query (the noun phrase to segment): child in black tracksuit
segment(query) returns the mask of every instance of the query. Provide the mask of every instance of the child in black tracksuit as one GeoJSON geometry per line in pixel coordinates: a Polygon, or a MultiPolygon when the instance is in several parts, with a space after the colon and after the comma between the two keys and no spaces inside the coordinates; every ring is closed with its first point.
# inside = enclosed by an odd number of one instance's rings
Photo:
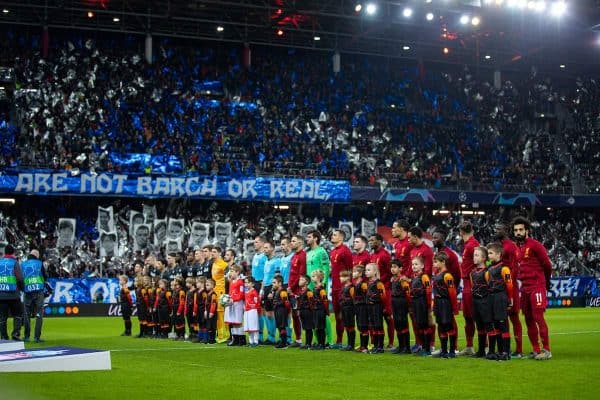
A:
{"type": "Polygon", "coordinates": [[[275,275],[272,281],[272,290],[271,290],[275,321],[276,323],[276,327],[279,332],[280,342],[274,347],[279,348],[287,348],[287,328],[291,306],[288,297],[287,292],[283,287],[283,277],[280,275],[275,275]]]}
{"type": "Polygon", "coordinates": [[[310,281],[309,277],[305,275],[300,275],[298,283],[299,289],[299,293],[297,297],[297,308],[301,322],[301,326],[305,333],[305,344],[299,348],[301,349],[309,349],[312,347],[314,323],[314,303],[315,301],[313,293],[308,287],[310,281]]]}
{"type": "Polygon", "coordinates": [[[133,309],[133,304],[130,292],[128,286],[128,277],[124,275],[119,276],[120,290],[120,301],[122,317],[124,321],[125,329],[121,336],[131,336],[132,325],[131,318],[132,313],[133,309]]]}
{"type": "Polygon", "coordinates": [[[317,345],[313,346],[312,350],[325,350],[325,335],[326,319],[329,315],[329,308],[326,289],[323,283],[324,273],[320,270],[314,270],[311,275],[312,282],[314,283],[313,292],[315,297],[314,306],[314,322],[317,339],[317,345]]]}

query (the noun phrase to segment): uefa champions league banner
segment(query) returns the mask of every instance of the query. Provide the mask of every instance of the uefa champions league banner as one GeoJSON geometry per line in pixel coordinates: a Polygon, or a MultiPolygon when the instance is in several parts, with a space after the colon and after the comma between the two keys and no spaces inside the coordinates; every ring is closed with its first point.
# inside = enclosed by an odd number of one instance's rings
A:
{"type": "MultiPolygon", "coordinates": [[[[47,280],[53,291],[48,302],[50,305],[55,304],[79,304],[102,303],[108,304],[113,303],[118,303],[119,299],[119,290],[120,292],[119,280],[115,278],[79,279],[56,279],[52,278],[47,280]]],[[[134,289],[130,292],[134,300],[135,294],[134,289]]]]}
{"type": "Polygon", "coordinates": [[[47,195],[73,195],[118,196],[154,198],[166,198],[179,197],[232,200],[242,200],[318,202],[350,202],[350,185],[348,181],[337,180],[295,179],[260,177],[191,176],[140,176],[130,177],[125,174],[113,174],[103,173],[97,174],[83,173],[77,176],[64,172],[50,173],[37,171],[6,173],[0,176],[0,192],[47,195]]]}

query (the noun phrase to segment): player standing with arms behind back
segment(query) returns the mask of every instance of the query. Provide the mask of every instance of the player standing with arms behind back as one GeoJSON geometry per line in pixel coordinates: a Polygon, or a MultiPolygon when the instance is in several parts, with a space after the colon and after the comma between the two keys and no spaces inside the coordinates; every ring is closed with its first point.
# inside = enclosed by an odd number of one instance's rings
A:
{"type": "Polygon", "coordinates": [[[526,322],[528,336],[533,348],[530,358],[538,360],[547,360],[553,357],[550,351],[548,327],[544,318],[544,313],[547,305],[546,290],[550,287],[552,266],[545,247],[539,242],[530,237],[531,224],[526,218],[518,217],[512,220],[513,232],[520,251],[518,259],[519,271],[518,279],[522,282],[521,293],[521,306],[526,322]],[[541,337],[543,347],[540,351],[539,338],[541,337]]]}

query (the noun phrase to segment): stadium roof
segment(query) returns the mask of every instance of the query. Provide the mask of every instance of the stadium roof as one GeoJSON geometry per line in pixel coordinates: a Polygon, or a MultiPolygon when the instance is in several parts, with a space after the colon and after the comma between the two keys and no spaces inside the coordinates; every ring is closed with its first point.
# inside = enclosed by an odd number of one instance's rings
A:
{"type": "Polygon", "coordinates": [[[113,0],[22,0],[3,2],[0,24],[45,25],[49,27],[144,34],[257,45],[292,47],[343,53],[368,54],[381,56],[506,69],[521,64],[534,64],[543,69],[558,69],[561,64],[569,67],[571,71],[590,72],[600,66],[600,0],[558,0],[536,1],[514,0],[385,0],[372,1],[342,0],[317,1],[313,0],[183,0],[177,1],[113,0]],[[566,3],[566,12],[559,17],[554,14],[554,4],[561,1],[566,3]],[[473,25],[473,17],[479,17],[479,25],[473,25]],[[434,14],[429,21],[426,13],[434,14]],[[371,2],[376,8],[367,7],[371,2]]]}

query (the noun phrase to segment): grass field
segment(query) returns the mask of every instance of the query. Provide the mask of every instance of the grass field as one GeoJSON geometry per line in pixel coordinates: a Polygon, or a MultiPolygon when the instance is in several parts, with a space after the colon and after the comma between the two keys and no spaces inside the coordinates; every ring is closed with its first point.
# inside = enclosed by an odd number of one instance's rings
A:
{"type": "MultiPolygon", "coordinates": [[[[118,318],[84,318],[44,319],[44,346],[64,345],[111,350],[112,371],[56,373],[6,373],[0,375],[0,399],[137,399],[263,399],[267,398],[358,399],[429,399],[449,398],[472,399],[486,398],[527,399],[598,399],[597,383],[600,376],[600,309],[552,309],[547,312],[554,358],[550,361],[516,360],[497,362],[468,358],[449,360],[387,354],[371,355],[330,350],[318,352],[293,349],[276,350],[270,347],[246,348],[229,348],[224,345],[205,345],[167,340],[139,339],[118,336],[122,329],[122,320],[118,318]]],[[[461,327],[460,346],[464,345],[464,332],[461,327]]],[[[525,335],[525,352],[531,350],[525,335]]],[[[37,347],[29,343],[26,348],[37,347]]]]}

